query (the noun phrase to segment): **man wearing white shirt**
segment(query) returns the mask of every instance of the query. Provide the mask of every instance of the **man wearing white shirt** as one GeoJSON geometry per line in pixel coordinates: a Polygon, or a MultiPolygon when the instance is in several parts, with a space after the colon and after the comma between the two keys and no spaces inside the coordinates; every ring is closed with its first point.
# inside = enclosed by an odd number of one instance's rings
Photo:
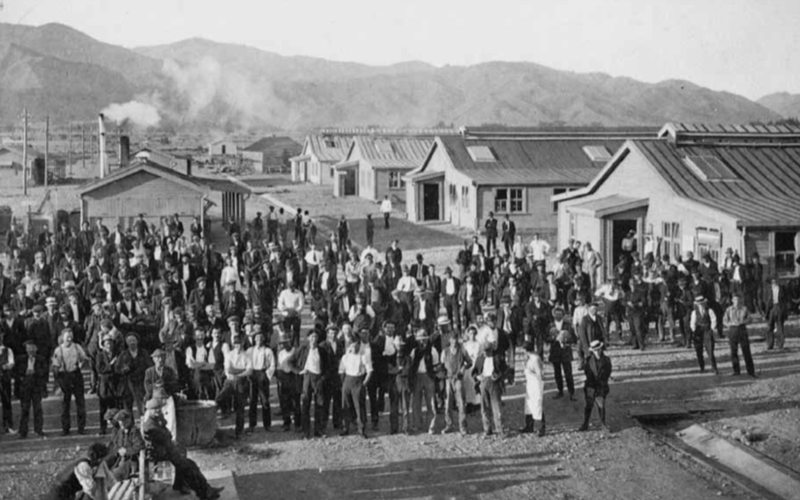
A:
{"type": "Polygon", "coordinates": [[[349,434],[354,415],[359,434],[366,438],[365,422],[366,416],[360,406],[361,394],[370,379],[373,370],[368,343],[366,347],[355,334],[348,338],[349,343],[340,363],[339,372],[342,379],[342,403],[344,415],[344,429],[340,435],[344,436],[349,434]]]}
{"type": "Polygon", "coordinates": [[[313,400],[314,412],[314,422],[313,437],[323,437],[324,422],[322,417],[324,400],[323,395],[323,375],[327,371],[328,351],[319,347],[319,333],[314,329],[307,334],[308,343],[300,348],[297,357],[297,366],[302,368],[300,372],[303,378],[301,402],[302,406],[301,413],[301,420],[304,437],[308,439],[312,437],[311,420],[311,408],[313,400]]]}
{"type": "Polygon", "coordinates": [[[283,327],[286,332],[291,334],[292,346],[299,346],[300,328],[301,322],[300,315],[305,305],[303,292],[297,289],[294,280],[290,280],[287,288],[282,291],[278,298],[278,309],[284,317],[283,327]]]}
{"type": "Polygon", "coordinates": [[[540,262],[544,263],[547,255],[551,248],[547,241],[540,239],[540,235],[536,233],[529,245],[530,249],[530,254],[532,258],[534,267],[536,267],[540,262]]]}
{"type": "Polygon", "coordinates": [[[309,243],[309,249],[305,256],[305,261],[307,265],[307,272],[306,289],[309,293],[316,288],[317,280],[319,273],[320,265],[323,259],[323,253],[316,247],[315,243],[312,239],[309,243]]]}
{"type": "Polygon", "coordinates": [[[261,331],[255,334],[255,344],[248,349],[247,353],[250,358],[253,369],[250,380],[250,393],[249,426],[248,433],[252,433],[257,425],[258,409],[259,400],[262,407],[262,421],[265,431],[269,431],[271,424],[271,409],[269,399],[269,391],[270,383],[274,376],[276,365],[273,353],[269,346],[265,344],[265,336],[261,331]]]}
{"type": "Polygon", "coordinates": [[[283,432],[290,432],[293,416],[296,431],[300,429],[301,412],[299,386],[299,370],[296,364],[296,356],[297,348],[293,346],[291,341],[285,332],[280,331],[278,340],[277,365],[276,374],[278,381],[278,393],[281,412],[283,419],[283,432]]]}
{"type": "Polygon", "coordinates": [[[193,400],[199,399],[206,400],[212,399],[214,378],[214,365],[209,362],[210,349],[205,346],[204,339],[204,332],[200,329],[195,329],[195,345],[186,350],[186,365],[192,372],[192,377],[191,390],[188,399],[193,400]]]}
{"type": "Polygon", "coordinates": [[[410,376],[414,381],[412,385],[412,402],[415,427],[420,430],[423,424],[422,409],[423,393],[427,408],[429,420],[428,433],[433,435],[436,422],[435,389],[435,372],[440,363],[439,354],[436,348],[430,344],[430,338],[424,329],[419,329],[416,334],[417,347],[413,349],[410,356],[411,362],[410,376]]]}
{"type": "Polygon", "coordinates": [[[384,225],[385,229],[389,229],[390,227],[389,221],[392,210],[392,203],[389,195],[385,195],[381,203],[380,210],[383,215],[384,219],[384,225]]]}
{"type": "Polygon", "coordinates": [[[218,405],[232,394],[234,399],[235,419],[235,435],[238,440],[244,429],[244,418],[247,384],[248,380],[252,373],[252,364],[250,358],[243,348],[243,340],[239,334],[232,338],[233,348],[226,356],[224,365],[225,369],[225,384],[216,399],[218,405]]]}

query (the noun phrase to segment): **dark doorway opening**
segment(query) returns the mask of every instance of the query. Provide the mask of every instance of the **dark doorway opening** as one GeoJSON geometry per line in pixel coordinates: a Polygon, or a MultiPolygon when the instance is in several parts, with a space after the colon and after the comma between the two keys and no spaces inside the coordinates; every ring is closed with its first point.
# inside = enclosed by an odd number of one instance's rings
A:
{"type": "Polygon", "coordinates": [[[427,221],[440,219],[439,198],[439,184],[423,184],[423,220],[427,221]]]}
{"type": "Polygon", "coordinates": [[[344,196],[352,196],[356,195],[356,171],[353,169],[345,171],[342,177],[343,187],[342,192],[344,196]]]}
{"type": "MultiPolygon", "coordinates": [[[[620,260],[622,253],[622,240],[626,238],[630,231],[637,231],[637,219],[621,219],[612,221],[613,226],[612,237],[612,249],[613,265],[615,266],[620,260]]],[[[637,250],[636,246],[633,250],[637,250]]]]}

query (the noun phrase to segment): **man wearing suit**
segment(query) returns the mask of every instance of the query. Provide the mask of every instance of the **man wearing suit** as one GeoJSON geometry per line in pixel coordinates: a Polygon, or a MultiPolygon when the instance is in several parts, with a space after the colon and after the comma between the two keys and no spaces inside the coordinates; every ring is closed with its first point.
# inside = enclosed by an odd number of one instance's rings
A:
{"type": "Polygon", "coordinates": [[[506,255],[511,255],[511,251],[515,240],[516,232],[516,227],[514,222],[510,219],[508,214],[506,214],[501,226],[502,230],[501,237],[502,242],[503,242],[506,255]]]}
{"type": "Polygon", "coordinates": [[[597,315],[598,303],[591,303],[588,307],[588,313],[582,319],[577,331],[578,341],[578,350],[582,370],[586,361],[592,356],[589,348],[592,342],[596,340],[601,342],[605,342],[605,334],[601,320],[597,315]]]}
{"type": "Polygon", "coordinates": [[[441,300],[444,304],[447,316],[450,323],[456,325],[457,329],[461,330],[461,318],[459,304],[459,293],[461,286],[461,281],[452,275],[452,269],[446,266],[440,288],[440,294],[441,300]]]}
{"type": "Polygon", "coordinates": [[[11,280],[4,275],[4,268],[2,264],[0,264],[0,304],[6,303],[11,297],[14,291],[11,280]]]}
{"type": "Polygon", "coordinates": [[[413,301],[412,321],[421,323],[427,331],[432,331],[435,320],[438,312],[434,309],[434,302],[433,294],[423,285],[416,291],[413,301]]]}
{"type": "Polygon", "coordinates": [[[572,371],[572,362],[573,358],[572,349],[572,345],[577,339],[571,322],[564,319],[565,313],[562,307],[558,306],[553,310],[553,321],[550,326],[549,337],[552,341],[550,348],[549,361],[553,364],[554,370],[554,374],[558,392],[553,399],[561,399],[564,395],[564,380],[566,380],[570,401],[575,401],[574,392],[574,381],[572,371]]]}
{"type": "Polygon", "coordinates": [[[42,392],[43,382],[47,376],[48,364],[44,357],[38,354],[37,343],[28,339],[25,343],[25,350],[26,354],[20,357],[16,364],[21,382],[20,398],[21,402],[21,411],[19,427],[19,435],[21,439],[26,439],[28,432],[28,423],[31,406],[33,410],[34,430],[39,436],[44,436],[43,427],[42,392]]]}
{"type": "Polygon", "coordinates": [[[461,288],[459,293],[459,297],[458,301],[461,306],[462,310],[461,314],[466,324],[471,324],[476,322],[477,316],[481,314],[481,308],[480,303],[481,299],[479,287],[474,284],[472,275],[468,274],[465,278],[465,282],[461,288]]]}
{"type": "Polygon", "coordinates": [[[422,254],[416,254],[416,260],[417,262],[410,267],[409,275],[417,280],[417,285],[421,285],[424,279],[429,275],[429,271],[428,266],[423,264],[423,258],[422,254]]]}
{"type": "Polygon", "coordinates": [[[187,309],[191,309],[193,311],[196,322],[207,319],[205,313],[206,306],[214,304],[214,292],[213,288],[208,287],[206,278],[202,276],[197,278],[196,282],[196,286],[189,295],[189,298],[187,302],[187,309]]]}
{"type": "Polygon", "coordinates": [[[165,365],[166,353],[160,349],[156,349],[152,354],[153,365],[146,369],[144,376],[144,380],[145,400],[150,400],[153,396],[153,391],[156,386],[161,386],[169,396],[173,396],[180,388],[177,375],[174,370],[165,365]]]}
{"type": "Polygon", "coordinates": [[[777,278],[773,277],[768,285],[764,288],[764,302],[766,314],[768,321],[768,327],[766,335],[767,345],[767,350],[771,350],[776,347],[781,351],[784,347],[784,323],[789,311],[789,298],[785,287],[779,284],[777,278]]]}
{"type": "Polygon", "coordinates": [[[324,429],[323,424],[323,406],[324,402],[323,383],[325,374],[329,372],[329,351],[319,344],[320,332],[313,330],[308,333],[308,343],[301,346],[298,352],[296,365],[300,370],[302,378],[301,413],[301,420],[302,432],[306,438],[312,438],[311,419],[311,409],[313,400],[314,416],[314,422],[313,437],[322,437],[324,429]]]}
{"type": "Polygon", "coordinates": [[[442,278],[436,274],[435,265],[431,264],[428,267],[429,273],[425,280],[427,290],[433,294],[434,310],[438,315],[440,308],[440,300],[442,284],[442,278]]]}
{"type": "Polygon", "coordinates": [[[494,214],[490,210],[488,219],[485,221],[486,251],[486,255],[493,255],[493,249],[496,249],[497,229],[497,223],[498,221],[494,218],[494,214]]]}

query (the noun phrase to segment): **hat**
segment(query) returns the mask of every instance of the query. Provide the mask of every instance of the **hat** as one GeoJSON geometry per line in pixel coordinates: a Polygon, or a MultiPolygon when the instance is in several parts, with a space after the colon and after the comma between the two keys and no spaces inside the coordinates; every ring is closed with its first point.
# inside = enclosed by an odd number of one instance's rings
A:
{"type": "Polygon", "coordinates": [[[228,316],[228,317],[226,321],[230,324],[231,323],[239,324],[240,322],[239,316],[233,315],[228,316]]]}
{"type": "Polygon", "coordinates": [[[133,293],[133,288],[129,285],[125,285],[122,290],[122,293],[133,293]]]}
{"type": "Polygon", "coordinates": [[[339,330],[339,329],[337,326],[337,325],[330,323],[332,324],[328,324],[326,328],[326,331],[333,331],[335,332],[339,330]]]}
{"type": "Polygon", "coordinates": [[[145,407],[148,410],[152,410],[159,409],[165,405],[165,404],[162,400],[153,398],[155,399],[151,399],[146,402],[145,407]]]}
{"type": "Polygon", "coordinates": [[[23,345],[26,346],[30,345],[38,348],[38,346],[35,342],[34,340],[28,340],[24,342],[23,345]]]}
{"type": "Polygon", "coordinates": [[[172,301],[171,297],[167,296],[166,296],[162,298],[161,303],[164,304],[171,304],[172,302],[172,301]]]}
{"type": "Polygon", "coordinates": [[[74,288],[76,287],[76,283],[72,280],[68,280],[64,282],[64,288],[67,289],[74,288]]]}
{"type": "Polygon", "coordinates": [[[238,344],[242,344],[243,342],[242,336],[240,335],[234,335],[233,337],[232,335],[231,341],[232,345],[238,344]]]}
{"type": "Polygon", "coordinates": [[[44,308],[42,305],[38,304],[33,307],[33,312],[36,313],[40,313],[44,312],[44,308]]]}
{"type": "Polygon", "coordinates": [[[54,297],[47,297],[45,300],[45,304],[48,305],[55,305],[57,301],[56,300],[54,297]]]}
{"type": "Polygon", "coordinates": [[[152,397],[154,399],[164,400],[169,398],[170,396],[163,387],[162,385],[156,385],[153,390],[152,397]]]}
{"type": "Polygon", "coordinates": [[[292,342],[291,341],[288,336],[285,332],[281,332],[279,333],[278,342],[279,344],[288,343],[292,342]]]}
{"type": "Polygon", "coordinates": [[[129,331],[125,337],[126,340],[132,337],[136,339],[138,343],[139,339],[139,337],[137,333],[131,331],[130,333],[129,331]]]}
{"type": "Polygon", "coordinates": [[[440,326],[449,325],[450,323],[450,321],[448,317],[446,316],[440,316],[437,320],[437,324],[440,326]]]}
{"type": "Polygon", "coordinates": [[[164,351],[161,349],[157,349],[151,354],[151,358],[161,357],[165,357],[166,355],[165,351],[164,351]]]}
{"type": "Polygon", "coordinates": [[[177,314],[182,314],[184,311],[183,307],[179,306],[176,306],[173,312],[175,313],[173,314],[179,315],[177,314]]]}
{"type": "Polygon", "coordinates": [[[234,278],[230,279],[226,282],[226,285],[236,285],[236,279],[232,279],[234,278]]]}
{"type": "Polygon", "coordinates": [[[595,340],[590,343],[589,349],[593,351],[595,351],[600,350],[604,348],[604,344],[601,340],[595,340]]]}
{"type": "Polygon", "coordinates": [[[20,285],[17,285],[16,290],[21,290],[25,291],[26,289],[26,285],[22,284],[18,284],[20,285]]]}
{"type": "Polygon", "coordinates": [[[127,418],[132,418],[132,415],[130,411],[123,409],[116,413],[117,414],[114,416],[114,420],[121,421],[127,418]]]}
{"type": "Polygon", "coordinates": [[[202,282],[204,283],[206,282],[206,278],[202,276],[201,276],[196,279],[196,283],[198,284],[202,282]]]}
{"type": "Polygon", "coordinates": [[[104,413],[103,418],[105,420],[111,420],[115,419],[116,415],[119,411],[115,409],[109,409],[104,413]]]}
{"type": "Polygon", "coordinates": [[[699,295],[695,297],[695,303],[700,303],[707,302],[707,300],[703,295],[699,295]]]}
{"type": "Polygon", "coordinates": [[[422,329],[419,329],[415,334],[415,338],[418,340],[426,340],[430,338],[426,330],[422,329]]]}

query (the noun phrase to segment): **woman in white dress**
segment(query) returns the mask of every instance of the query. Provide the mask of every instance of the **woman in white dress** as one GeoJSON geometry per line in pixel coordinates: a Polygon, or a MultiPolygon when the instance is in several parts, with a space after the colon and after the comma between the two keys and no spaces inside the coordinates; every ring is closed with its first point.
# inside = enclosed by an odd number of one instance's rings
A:
{"type": "MultiPolygon", "coordinates": [[[[480,405],[480,394],[476,391],[475,386],[476,382],[472,374],[472,366],[464,372],[463,384],[465,392],[465,403],[467,407],[468,414],[480,405]]],[[[473,366],[478,357],[481,349],[481,345],[477,340],[477,327],[471,324],[467,329],[465,335],[466,338],[463,344],[463,347],[473,362],[473,366]]]]}
{"type": "Polygon", "coordinates": [[[540,423],[538,433],[539,436],[544,436],[545,432],[545,420],[543,410],[544,382],[543,375],[543,363],[541,358],[536,351],[535,343],[531,342],[526,344],[525,349],[528,355],[524,370],[526,386],[524,414],[525,412],[525,426],[519,431],[523,433],[531,433],[535,431],[536,423],[540,423]]]}

